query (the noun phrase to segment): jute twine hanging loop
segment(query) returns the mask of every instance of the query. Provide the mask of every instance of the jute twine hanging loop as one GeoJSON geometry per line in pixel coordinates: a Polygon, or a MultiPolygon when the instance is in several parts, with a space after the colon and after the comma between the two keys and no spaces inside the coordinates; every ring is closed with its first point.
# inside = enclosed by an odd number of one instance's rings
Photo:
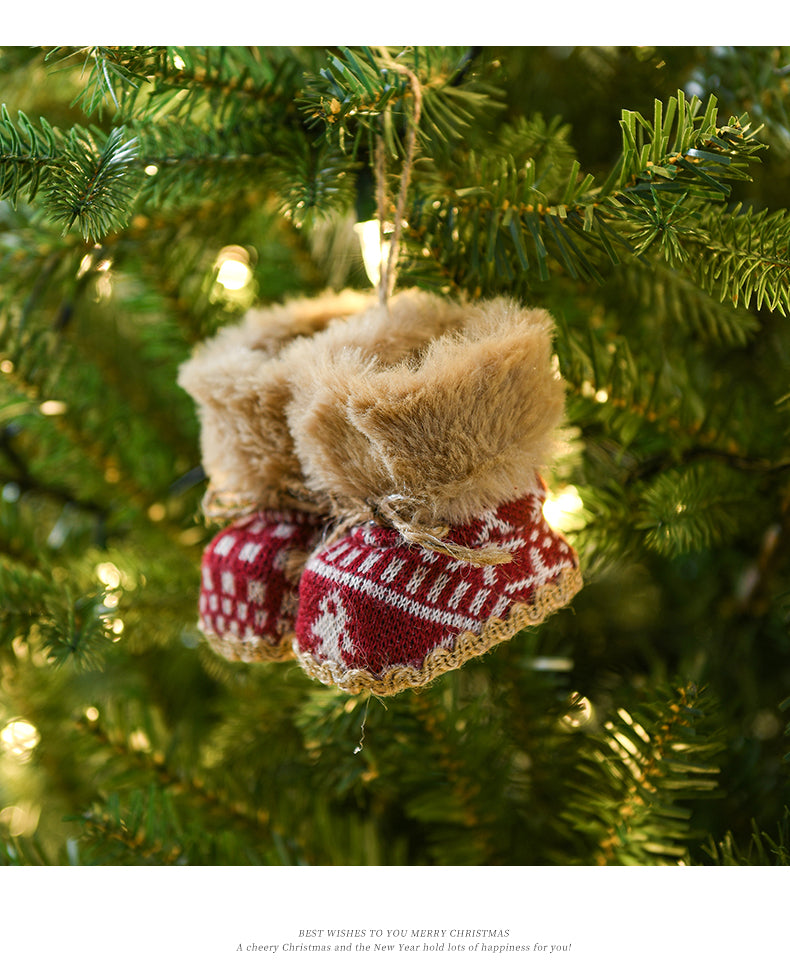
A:
{"type": "Polygon", "coordinates": [[[413,96],[413,111],[409,119],[404,158],[394,215],[392,236],[389,242],[389,252],[385,246],[385,226],[387,213],[386,172],[386,151],[383,135],[377,134],[375,144],[375,166],[377,205],[380,237],[380,269],[378,289],[379,300],[382,305],[386,305],[394,290],[398,264],[401,232],[406,204],[407,193],[412,171],[422,107],[422,96],[420,82],[412,70],[386,56],[389,67],[407,77],[413,96]]]}

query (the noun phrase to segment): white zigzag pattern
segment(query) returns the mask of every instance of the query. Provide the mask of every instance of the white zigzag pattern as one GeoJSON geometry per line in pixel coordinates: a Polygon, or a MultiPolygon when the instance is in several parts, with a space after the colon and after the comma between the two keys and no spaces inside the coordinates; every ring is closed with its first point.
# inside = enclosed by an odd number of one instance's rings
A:
{"type": "Polygon", "coordinates": [[[365,577],[361,577],[351,572],[345,571],[316,559],[307,563],[310,571],[327,580],[363,593],[423,620],[462,630],[479,628],[482,621],[464,614],[446,611],[436,607],[430,607],[399,593],[380,585],[365,577]]]}

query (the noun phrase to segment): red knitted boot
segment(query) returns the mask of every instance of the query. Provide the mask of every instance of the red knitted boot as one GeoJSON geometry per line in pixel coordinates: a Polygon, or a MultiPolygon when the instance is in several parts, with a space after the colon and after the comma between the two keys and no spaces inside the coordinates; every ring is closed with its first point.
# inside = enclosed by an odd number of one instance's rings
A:
{"type": "Polygon", "coordinates": [[[549,315],[498,300],[467,307],[463,327],[430,343],[422,358],[388,367],[362,362],[341,350],[322,363],[306,361],[287,414],[307,484],[332,496],[339,523],[331,539],[312,554],[301,577],[294,653],[307,674],[350,692],[368,690],[383,696],[425,684],[564,606],[581,587],[577,558],[567,542],[548,526],[541,511],[546,489],[536,471],[549,454],[563,410],[563,384],[551,367],[549,315]]]}
{"type": "Polygon", "coordinates": [[[387,310],[372,305],[372,296],[346,293],[298,301],[263,312],[252,311],[241,325],[225,329],[201,348],[181,369],[179,381],[200,405],[202,458],[211,482],[203,505],[207,515],[217,520],[236,520],[210,543],[203,557],[199,626],[214,650],[231,660],[263,661],[288,659],[296,614],[298,576],[309,554],[326,530],[330,508],[330,498],[306,485],[284,413],[291,397],[291,380],[300,363],[312,357],[321,360],[343,351],[361,362],[396,362],[412,357],[434,337],[460,324],[458,307],[411,291],[397,297],[387,310]]]}
{"type": "Polygon", "coordinates": [[[292,657],[291,644],[298,602],[298,581],[303,561],[300,552],[306,554],[317,545],[322,527],[313,514],[285,509],[262,511],[238,521],[218,534],[204,552],[199,605],[199,627],[214,650],[231,660],[254,662],[284,660],[292,657]]]}
{"type": "Polygon", "coordinates": [[[350,291],[248,312],[242,323],[227,327],[197,349],[192,358],[180,368],[179,382],[199,405],[203,467],[210,481],[203,505],[207,517],[218,522],[234,522],[216,536],[204,552],[198,624],[213,650],[233,661],[275,661],[291,658],[291,639],[295,623],[299,570],[322,533],[326,506],[306,492],[283,412],[288,394],[288,368],[285,362],[289,347],[326,329],[331,320],[339,320],[370,305],[371,297],[350,291]]]}
{"type": "Polygon", "coordinates": [[[506,640],[526,626],[535,625],[569,601],[581,585],[577,559],[567,542],[549,527],[541,514],[545,490],[541,488],[450,530],[443,541],[470,549],[470,555],[490,545],[513,555],[510,563],[478,565],[462,560],[457,550],[451,554],[407,542],[397,530],[372,524],[352,529],[332,544],[317,551],[308,562],[299,587],[300,605],[296,631],[296,652],[302,668],[313,677],[351,692],[369,690],[382,696],[424,684],[506,640]]]}

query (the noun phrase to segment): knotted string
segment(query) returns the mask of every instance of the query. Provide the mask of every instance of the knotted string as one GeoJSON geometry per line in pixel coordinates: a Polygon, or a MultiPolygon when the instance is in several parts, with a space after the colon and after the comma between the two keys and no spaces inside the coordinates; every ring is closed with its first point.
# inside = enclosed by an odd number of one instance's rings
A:
{"type": "Polygon", "coordinates": [[[371,521],[383,527],[393,529],[407,542],[469,564],[479,566],[510,563],[513,557],[511,552],[503,547],[491,546],[473,548],[445,540],[451,526],[445,525],[424,526],[414,520],[413,513],[419,502],[415,499],[399,494],[391,494],[372,503],[345,499],[335,505],[337,520],[335,527],[323,544],[328,546],[351,529],[371,521]]]}

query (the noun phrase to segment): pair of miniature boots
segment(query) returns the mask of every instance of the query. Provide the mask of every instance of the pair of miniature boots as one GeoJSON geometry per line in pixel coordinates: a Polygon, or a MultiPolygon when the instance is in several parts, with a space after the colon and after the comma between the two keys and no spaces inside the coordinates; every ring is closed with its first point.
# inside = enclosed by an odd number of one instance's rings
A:
{"type": "Polygon", "coordinates": [[[387,695],[426,684],[565,606],[582,585],[576,554],[542,516],[545,487],[538,472],[550,457],[563,409],[564,387],[551,362],[551,318],[501,298],[467,305],[408,290],[383,307],[357,295],[344,296],[366,306],[312,315],[309,326],[280,331],[276,349],[256,338],[262,361],[250,368],[250,346],[227,361],[246,364],[229,369],[217,347],[256,330],[216,338],[182,368],[181,382],[200,404],[204,466],[210,478],[209,496],[240,517],[214,539],[203,557],[200,626],[213,648],[233,660],[283,659],[293,654],[306,674],[347,691],[387,695]],[[230,381],[234,369],[245,372],[245,393],[230,381]],[[245,420],[235,415],[243,402],[245,420]]]}

